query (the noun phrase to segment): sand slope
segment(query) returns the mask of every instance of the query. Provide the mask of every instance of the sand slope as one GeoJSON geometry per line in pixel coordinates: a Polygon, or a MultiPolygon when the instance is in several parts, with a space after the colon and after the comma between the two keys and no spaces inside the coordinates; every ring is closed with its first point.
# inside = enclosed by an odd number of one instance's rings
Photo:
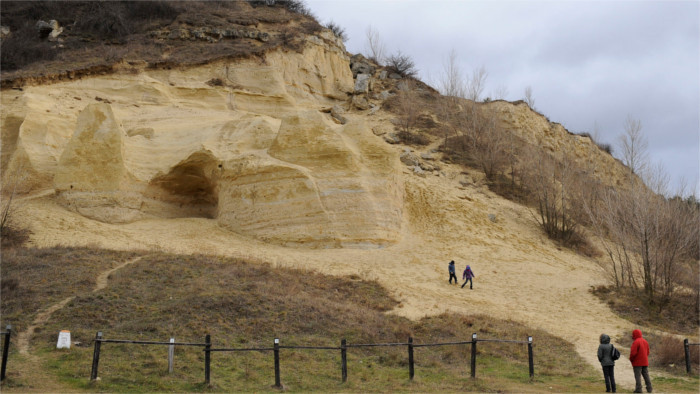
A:
{"type": "MultiPolygon", "coordinates": [[[[446,177],[419,177],[406,170],[406,214],[401,240],[395,245],[381,249],[302,249],[268,244],[233,233],[219,226],[215,220],[202,218],[153,219],[124,224],[111,224],[94,221],[60,207],[51,195],[23,201],[18,207],[18,217],[33,230],[32,243],[38,246],[61,245],[92,245],[117,249],[153,249],[178,253],[204,253],[238,257],[288,267],[302,268],[333,275],[355,275],[376,280],[391,291],[401,304],[393,313],[415,319],[448,311],[468,314],[483,313],[498,318],[515,320],[547,331],[572,341],[581,355],[594,366],[598,366],[596,352],[600,333],[605,332],[614,338],[629,333],[634,327],[628,322],[618,318],[602,303],[588,292],[590,286],[604,283],[596,263],[553,245],[535,226],[530,213],[522,207],[504,200],[479,187],[462,187],[458,182],[460,169],[446,168],[446,177]],[[470,264],[475,272],[474,291],[447,284],[447,264],[451,258],[457,262],[459,277],[465,265],[470,264]],[[488,213],[496,215],[496,222],[489,220],[488,213]]],[[[631,385],[633,379],[629,362],[618,362],[618,382],[631,385]]]]}

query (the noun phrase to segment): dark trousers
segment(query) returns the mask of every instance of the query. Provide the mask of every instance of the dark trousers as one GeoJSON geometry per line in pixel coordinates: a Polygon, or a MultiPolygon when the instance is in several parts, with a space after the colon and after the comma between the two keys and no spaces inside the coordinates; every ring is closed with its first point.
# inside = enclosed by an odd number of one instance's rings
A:
{"type": "Polygon", "coordinates": [[[641,379],[643,376],[645,383],[647,392],[650,393],[652,392],[652,386],[648,371],[648,366],[641,366],[639,367],[635,366],[633,367],[635,378],[635,393],[642,393],[642,388],[641,379]]]}
{"type": "Polygon", "coordinates": [[[453,278],[455,284],[458,284],[458,280],[454,272],[450,272],[449,284],[450,283],[451,285],[453,278]]]}
{"type": "Polygon", "coordinates": [[[470,289],[472,289],[472,283],[473,285],[472,278],[467,278],[464,283],[461,287],[464,288],[468,281],[470,285],[470,289]]]}
{"type": "Polygon", "coordinates": [[[610,365],[612,366],[602,366],[603,370],[606,388],[606,392],[616,392],[616,387],[614,375],[614,365],[610,365]]]}

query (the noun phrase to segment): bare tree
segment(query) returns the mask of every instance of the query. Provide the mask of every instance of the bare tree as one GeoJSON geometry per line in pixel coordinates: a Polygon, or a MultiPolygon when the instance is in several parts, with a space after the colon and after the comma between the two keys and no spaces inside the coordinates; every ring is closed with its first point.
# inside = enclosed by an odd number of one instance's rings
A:
{"type": "Polygon", "coordinates": [[[420,111],[417,94],[415,90],[415,84],[410,80],[400,82],[399,87],[399,91],[397,95],[397,99],[400,131],[405,135],[409,134],[411,130],[415,125],[420,111]]]}
{"type": "Polygon", "coordinates": [[[475,68],[472,72],[466,87],[467,94],[467,98],[474,101],[479,101],[482,94],[485,88],[486,81],[488,73],[485,67],[481,66],[482,67],[475,68]]]}
{"type": "Polygon", "coordinates": [[[533,94],[533,90],[531,86],[527,86],[525,89],[525,96],[524,100],[528,105],[531,109],[535,110],[535,100],[533,94]]]}
{"type": "Polygon", "coordinates": [[[642,128],[641,121],[628,116],[625,121],[624,128],[624,133],[619,138],[619,145],[621,150],[622,160],[625,165],[629,168],[632,173],[639,174],[644,171],[644,167],[648,160],[648,142],[646,138],[641,132],[642,128]]]}
{"type": "Polygon", "coordinates": [[[385,45],[376,29],[369,25],[366,30],[366,44],[365,51],[368,57],[373,60],[378,64],[382,65],[386,59],[385,60],[386,53],[386,49],[385,45]]]}
{"type": "Polygon", "coordinates": [[[503,170],[509,161],[510,150],[508,144],[507,134],[500,125],[498,116],[491,108],[482,106],[476,107],[478,110],[475,115],[477,119],[472,138],[474,142],[472,155],[486,175],[487,179],[494,180],[503,170]]]}
{"type": "Polygon", "coordinates": [[[568,152],[563,152],[563,157],[559,159],[554,158],[541,148],[532,146],[529,152],[525,152],[521,166],[521,174],[531,196],[536,204],[539,224],[550,238],[567,242],[571,240],[579,223],[579,200],[580,182],[582,178],[568,152]]]}
{"type": "Polygon", "coordinates": [[[457,62],[457,55],[454,49],[452,49],[443,63],[443,71],[439,82],[441,94],[453,98],[464,97],[466,92],[464,78],[457,62]]]}
{"type": "Polygon", "coordinates": [[[610,264],[609,269],[617,286],[625,286],[643,293],[647,302],[658,306],[659,310],[666,306],[671,299],[676,288],[682,281],[687,265],[697,261],[697,241],[700,234],[700,210],[698,204],[689,204],[681,199],[668,199],[663,194],[667,194],[668,177],[659,166],[644,173],[644,181],[632,179],[632,186],[628,189],[616,189],[610,188],[603,193],[599,206],[587,209],[592,215],[594,226],[606,250],[610,264]]]}

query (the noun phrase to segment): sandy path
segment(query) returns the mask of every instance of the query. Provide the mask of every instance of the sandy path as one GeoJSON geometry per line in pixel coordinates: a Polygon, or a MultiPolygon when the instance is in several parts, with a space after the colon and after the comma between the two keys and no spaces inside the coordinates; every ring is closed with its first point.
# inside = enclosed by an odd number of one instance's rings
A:
{"type": "MultiPolygon", "coordinates": [[[[29,325],[25,331],[19,333],[17,337],[17,347],[20,354],[27,355],[29,354],[29,342],[37,328],[48,322],[52,314],[64,307],[76,297],[74,296],[70,296],[57,303],[50,306],[38,313],[33,322],[29,325]]],[[[109,276],[114,272],[126,266],[135,263],[144,257],[139,257],[134,259],[129,260],[101,273],[96,280],[96,285],[92,292],[96,292],[103,289],[107,286],[109,276]]]]}
{"type": "MultiPolygon", "coordinates": [[[[403,238],[395,245],[380,250],[288,248],[267,244],[229,232],[219,227],[215,220],[197,218],[144,220],[120,225],[95,222],[59,207],[50,195],[24,202],[18,210],[33,232],[32,242],[39,246],[58,245],[96,245],[120,250],[151,249],[179,253],[204,253],[238,257],[254,261],[265,261],[277,266],[301,268],[334,275],[356,274],[366,279],[378,280],[402,303],[393,313],[414,319],[450,311],[467,314],[480,313],[503,319],[510,319],[544,330],[573,342],[579,354],[596,369],[600,368],[596,356],[599,335],[604,332],[614,339],[627,335],[636,327],[614,315],[608,307],[588,292],[590,286],[604,283],[596,263],[556,246],[533,224],[531,214],[521,206],[502,199],[479,187],[460,187],[461,170],[445,166],[446,177],[406,175],[406,202],[403,238]],[[457,262],[458,277],[466,264],[471,265],[475,273],[474,291],[448,284],[447,264],[452,258],[457,262]],[[495,214],[496,222],[489,220],[488,214],[495,214]]],[[[622,359],[616,367],[616,377],[622,388],[633,386],[633,372],[628,362],[622,359]]],[[[538,338],[534,338],[536,359],[538,338]]]]}

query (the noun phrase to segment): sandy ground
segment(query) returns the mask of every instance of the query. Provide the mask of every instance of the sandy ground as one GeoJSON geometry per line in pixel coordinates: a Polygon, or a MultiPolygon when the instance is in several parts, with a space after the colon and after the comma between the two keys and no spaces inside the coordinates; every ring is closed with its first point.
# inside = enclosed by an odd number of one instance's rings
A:
{"type": "MultiPolygon", "coordinates": [[[[126,224],[108,224],[87,219],[56,204],[50,190],[17,202],[15,218],[33,230],[32,243],[37,246],[68,245],[90,245],[122,250],[143,249],[182,253],[203,253],[245,258],[250,261],[268,262],[275,266],[301,268],[327,274],[340,275],[356,274],[363,278],[376,280],[388,289],[402,303],[393,313],[414,319],[450,311],[467,314],[487,314],[497,318],[514,320],[544,330],[573,342],[579,354],[595,367],[600,368],[596,356],[599,335],[604,332],[614,339],[629,334],[636,327],[614,315],[609,308],[588,292],[590,287],[604,283],[600,269],[594,261],[556,247],[537,227],[530,212],[475,185],[461,186],[458,181],[463,178],[459,169],[444,166],[445,176],[428,175],[424,178],[405,171],[406,199],[402,239],[396,244],[381,250],[291,248],[268,244],[232,233],[218,226],[215,220],[197,218],[144,220],[126,224]],[[448,284],[447,263],[456,260],[459,278],[466,264],[470,264],[476,276],[473,290],[448,284]],[[495,215],[495,221],[490,220],[489,214],[495,215]]],[[[616,377],[622,388],[633,388],[632,366],[624,359],[629,350],[620,347],[624,356],[617,364],[616,377]]],[[[535,336],[535,355],[537,359],[537,340],[535,336]]]]}

